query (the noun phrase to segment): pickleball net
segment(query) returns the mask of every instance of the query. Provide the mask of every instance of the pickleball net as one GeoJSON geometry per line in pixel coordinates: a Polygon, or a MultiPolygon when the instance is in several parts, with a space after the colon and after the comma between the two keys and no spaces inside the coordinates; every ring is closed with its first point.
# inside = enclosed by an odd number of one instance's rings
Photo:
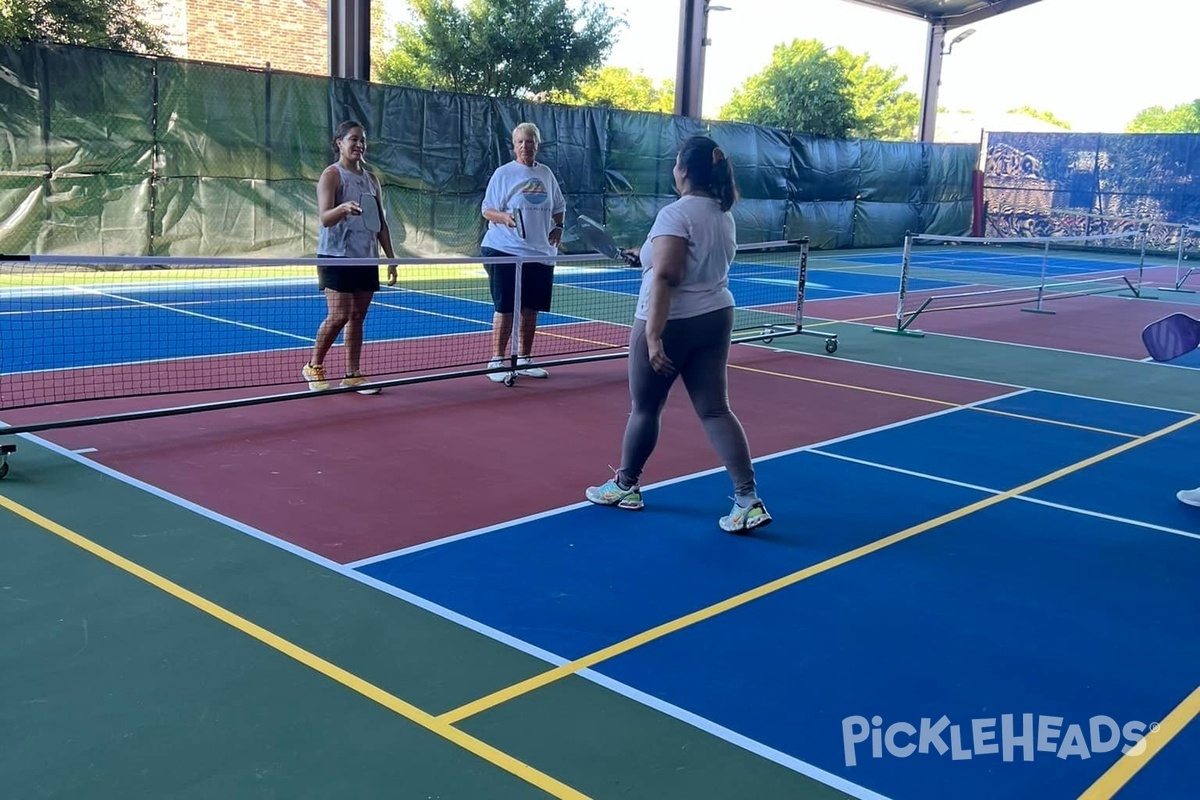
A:
{"type": "Polygon", "coordinates": [[[964,311],[1005,306],[1025,306],[1022,310],[1039,313],[1054,313],[1049,307],[1054,301],[1068,298],[1125,293],[1135,297],[1144,297],[1145,267],[1144,233],[1136,230],[1115,233],[1074,236],[975,237],[909,233],[904,240],[894,325],[876,327],[880,333],[912,333],[911,325],[920,315],[948,311],[964,311]],[[942,288],[910,290],[910,283],[916,279],[938,282],[942,288]]]}
{"type": "MultiPolygon", "coordinates": [[[[316,265],[337,269],[367,266],[378,270],[381,283],[365,318],[361,370],[370,382],[383,386],[488,374],[492,349],[493,306],[485,266],[524,273],[526,264],[503,258],[405,259],[225,259],[29,256],[0,258],[0,411],[108,399],[215,392],[221,396],[160,411],[172,413],[312,396],[302,373],[327,308],[327,297],[317,289],[316,265]],[[387,286],[387,264],[396,265],[397,283],[387,286]]],[[[533,358],[544,367],[625,357],[642,273],[595,254],[556,256],[551,310],[540,314],[533,358]]],[[[741,245],[729,278],[736,305],[735,342],[763,341],[802,332],[808,245],[805,241],[741,245]]],[[[335,392],[346,369],[345,343],[340,335],[325,358],[326,373],[335,392]]],[[[8,433],[95,423],[121,416],[109,414],[3,429],[8,433]]],[[[517,336],[510,340],[506,369],[516,363],[517,336]]]]}

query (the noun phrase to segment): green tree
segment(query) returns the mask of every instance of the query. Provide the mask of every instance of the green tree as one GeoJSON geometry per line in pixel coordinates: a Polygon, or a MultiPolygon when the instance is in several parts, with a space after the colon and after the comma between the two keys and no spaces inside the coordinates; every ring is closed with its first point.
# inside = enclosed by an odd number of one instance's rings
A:
{"type": "Polygon", "coordinates": [[[671,113],[674,109],[675,95],[674,82],[666,79],[656,86],[650,77],[641,72],[635,73],[628,68],[607,66],[591,69],[583,75],[574,91],[553,91],[544,98],[550,102],[587,106],[604,106],[626,110],[671,113]]]}
{"type": "Polygon", "coordinates": [[[1200,133],[1200,98],[1189,103],[1181,104],[1170,109],[1159,106],[1149,107],[1138,113],[1126,128],[1126,133],[1200,133]]]}
{"type": "Polygon", "coordinates": [[[388,46],[388,20],[387,8],[385,4],[377,0],[370,5],[369,21],[371,34],[369,51],[371,80],[379,82],[380,66],[385,57],[385,51],[388,46]]]}
{"type": "Polygon", "coordinates": [[[167,55],[168,50],[163,30],[144,22],[145,6],[136,0],[0,0],[0,42],[14,44],[22,40],[46,42],[167,55]]]}
{"type": "Polygon", "coordinates": [[[1029,106],[1024,106],[1012,109],[1006,113],[1023,115],[1035,119],[1043,121],[1067,131],[1071,131],[1071,125],[1050,112],[1035,109],[1029,106]]]}
{"type": "Polygon", "coordinates": [[[582,0],[581,4],[564,0],[471,0],[463,5],[452,0],[408,0],[412,19],[396,26],[396,45],[385,54],[378,73],[383,82],[499,97],[524,97],[574,89],[583,73],[602,64],[616,40],[618,26],[625,24],[601,2],[582,0]]]}
{"type": "Polygon", "coordinates": [[[917,94],[903,90],[906,78],[897,74],[897,67],[886,68],[869,64],[869,54],[855,54],[840,46],[831,54],[841,65],[848,79],[847,92],[853,104],[856,122],[848,132],[849,136],[866,139],[910,141],[914,139],[919,117],[920,99],[917,94]]]}
{"type": "Polygon", "coordinates": [[[869,64],[867,55],[857,55],[841,47],[831,51],[814,38],[775,46],[771,63],[736,90],[720,113],[721,119],[736,120],[834,138],[861,138],[913,140],[919,115],[919,97],[902,89],[906,78],[897,75],[897,68],[884,68],[869,64]]]}
{"type": "Polygon", "coordinates": [[[850,81],[841,63],[831,55],[818,40],[796,40],[789,45],[778,44],[774,49],[771,63],[733,92],[729,101],[720,111],[720,118],[837,138],[844,137],[855,125],[857,121],[853,102],[848,93],[850,81]]]}

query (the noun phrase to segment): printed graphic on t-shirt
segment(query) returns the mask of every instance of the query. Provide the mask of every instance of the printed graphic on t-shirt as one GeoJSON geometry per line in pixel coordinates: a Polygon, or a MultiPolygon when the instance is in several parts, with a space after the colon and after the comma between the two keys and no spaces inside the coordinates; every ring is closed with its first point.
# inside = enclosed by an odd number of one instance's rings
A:
{"type": "Polygon", "coordinates": [[[546,202],[549,197],[549,193],[543,182],[537,178],[529,178],[523,182],[518,186],[516,191],[524,197],[526,201],[533,205],[540,205],[546,202]]]}

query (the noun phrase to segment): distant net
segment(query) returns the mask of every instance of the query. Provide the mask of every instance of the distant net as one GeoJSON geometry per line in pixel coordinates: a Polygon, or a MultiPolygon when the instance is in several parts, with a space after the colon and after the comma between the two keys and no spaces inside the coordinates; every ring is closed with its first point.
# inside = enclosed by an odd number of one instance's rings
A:
{"type": "Polygon", "coordinates": [[[1157,287],[1165,291],[1194,292],[1195,288],[1185,287],[1185,283],[1193,277],[1200,254],[1200,222],[1172,222],[1150,213],[1138,216],[1124,216],[1098,212],[1086,209],[1055,208],[1035,212],[1011,210],[1000,212],[990,211],[987,217],[987,231],[997,237],[1037,236],[1072,237],[1134,232],[1140,232],[1142,236],[1117,245],[1129,249],[1138,248],[1142,253],[1174,258],[1176,274],[1170,284],[1157,287]]]}
{"type": "Polygon", "coordinates": [[[1022,304],[1028,312],[1054,313],[1045,307],[1057,299],[1126,292],[1138,298],[1143,295],[1145,256],[1139,244],[1143,239],[1141,231],[1134,230],[1115,233],[1079,236],[965,237],[909,233],[904,242],[895,326],[877,330],[905,333],[919,315],[943,311],[961,311],[1022,304]],[[909,283],[915,279],[937,281],[947,288],[909,291],[909,283]]]}
{"type": "MultiPolygon", "coordinates": [[[[202,409],[246,404],[246,391],[280,387],[279,398],[309,394],[302,372],[328,304],[317,287],[316,268],[375,267],[382,281],[365,318],[361,367],[370,382],[385,385],[488,373],[492,349],[493,306],[485,266],[514,270],[519,284],[527,265],[504,258],[406,259],[395,260],[134,258],[29,256],[0,258],[0,411],[92,400],[235,390],[232,397],[204,403],[202,409]],[[387,263],[396,264],[397,283],[387,286],[387,263]]],[[[543,366],[626,356],[642,273],[594,254],[556,257],[551,310],[540,313],[533,357],[543,366]]],[[[803,241],[740,246],[729,278],[737,309],[733,341],[758,341],[802,332],[808,243],[803,241]]],[[[340,336],[324,361],[330,384],[336,388],[345,370],[345,347],[340,336]]],[[[508,366],[515,365],[518,336],[512,335],[508,366]]],[[[6,434],[53,425],[4,428],[6,434]]]]}

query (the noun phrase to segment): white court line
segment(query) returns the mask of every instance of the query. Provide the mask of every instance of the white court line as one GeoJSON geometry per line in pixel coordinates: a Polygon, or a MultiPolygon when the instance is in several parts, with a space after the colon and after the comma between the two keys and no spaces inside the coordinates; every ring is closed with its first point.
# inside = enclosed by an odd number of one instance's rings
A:
{"type": "Polygon", "coordinates": [[[431,311],[415,308],[405,305],[401,305],[377,300],[372,302],[372,306],[377,305],[385,308],[422,315],[432,316],[438,318],[473,324],[489,331],[492,327],[492,322],[474,319],[436,311],[431,311]]]}
{"type": "MultiPolygon", "coordinates": [[[[123,301],[119,304],[100,306],[71,306],[24,309],[12,311],[0,311],[0,316],[21,316],[37,314],[64,314],[85,312],[89,313],[132,310],[157,307],[143,301],[125,302],[122,295],[110,295],[123,301]]],[[[199,300],[180,300],[169,303],[164,307],[175,308],[236,303],[269,302],[309,300],[309,294],[297,294],[295,295],[278,295],[274,296],[215,298],[199,300]]],[[[324,297],[314,294],[311,299],[325,303],[324,297]]]]}
{"type": "MultiPolygon", "coordinates": [[[[1200,534],[1138,520],[1112,515],[1023,495],[1014,495],[1011,499],[1077,514],[1189,538],[1200,540],[1200,534]]],[[[977,491],[992,495],[1004,494],[1006,490],[999,490],[881,463],[817,449],[810,452],[815,454],[847,462],[944,484],[977,491]]]]}
{"type": "MultiPolygon", "coordinates": [[[[559,666],[570,661],[412,594],[362,574],[354,566],[367,560],[343,565],[224,516],[105,466],[80,457],[53,443],[30,434],[21,434],[24,438],[96,471],[195,513],[392,596],[555,666],[559,666]]],[[[637,702],[641,703],[788,768],[819,780],[827,773],[717,725],[589,670],[582,670],[579,675],[637,702]]],[[[806,451],[932,418],[1036,390],[1023,387],[1010,393],[940,410],[929,414],[759,458],[757,462],[806,451]]],[[[843,783],[835,776],[828,776],[838,783],[828,784],[864,800],[883,800],[880,796],[860,787],[843,783]]],[[[716,468],[656,484],[662,486],[719,472],[723,468],[716,468]]],[[[549,516],[589,505],[583,502],[557,510],[529,516],[525,521],[549,516]]],[[[523,520],[452,537],[456,539],[518,524],[523,520]]],[[[999,387],[1003,383],[979,380],[999,387]]],[[[395,553],[415,551],[420,546],[395,553]]]]}
{"type": "MultiPolygon", "coordinates": [[[[554,666],[569,663],[569,659],[554,654],[436,604],[361,573],[354,567],[377,559],[341,564],[241,523],[105,466],[78,456],[53,443],[30,434],[21,436],[85,466],[218,523],[264,542],[415,606],[554,666]]],[[[600,674],[593,669],[579,671],[579,676],[784,767],[812,778],[861,800],[887,800],[880,795],[701,717],[600,674]]],[[[1034,390],[1022,389],[1007,394],[937,411],[930,414],[755,459],[759,462],[801,452],[813,452],[818,455],[832,457],[994,494],[995,490],[822,452],[818,448],[956,412],[1034,390]]],[[[1199,539],[1198,535],[1028,498],[1019,499],[1065,510],[1199,539]]],[[[459,539],[590,505],[584,502],[556,510],[530,516],[517,521],[453,537],[459,539]]],[[[722,468],[715,468],[657,484],[653,488],[720,472],[722,468]]],[[[427,548],[416,546],[395,553],[413,552],[427,548]]]]}
{"type": "MultiPolygon", "coordinates": [[[[269,288],[307,285],[316,288],[313,279],[307,278],[282,279],[276,278],[247,278],[243,279],[218,279],[208,280],[121,282],[79,282],[45,286],[0,286],[0,299],[47,296],[52,297],[63,297],[87,286],[122,292],[144,292],[193,291],[198,289],[251,288],[269,288]]],[[[321,295],[314,291],[316,297],[321,295]]]]}
{"type": "Polygon", "coordinates": [[[126,301],[134,305],[158,309],[215,322],[227,324],[247,329],[276,335],[311,343],[312,338],[272,329],[235,320],[204,314],[159,303],[153,303],[97,290],[81,288],[77,290],[87,294],[92,294],[126,301]]]}
{"type": "MultiPolygon", "coordinates": [[[[858,360],[851,356],[833,356],[821,353],[781,348],[776,344],[767,345],[760,342],[748,342],[743,345],[778,353],[825,360],[832,360],[851,363],[864,366],[943,378],[964,382],[988,384],[994,386],[1069,397],[1085,400],[1121,405],[1130,407],[1174,413],[1185,417],[1197,412],[1101,397],[1086,395],[1040,387],[1009,383],[1004,381],[945,373],[929,370],[875,362],[858,360]]],[[[822,321],[815,324],[823,324],[826,319],[814,317],[822,321]]],[[[827,320],[832,323],[838,320],[827,320]]]]}
{"type": "MultiPolygon", "coordinates": [[[[971,341],[977,341],[1043,351],[1114,360],[1130,363],[1141,363],[1138,359],[1120,356],[1023,343],[970,335],[946,333],[922,328],[918,326],[912,329],[928,336],[933,336],[971,341]]],[[[879,327],[878,323],[859,322],[830,319],[826,320],[822,317],[813,317],[827,322],[865,327],[879,327]]],[[[894,313],[877,315],[881,319],[889,318],[895,320],[894,313]]],[[[830,298],[827,300],[836,301],[843,298],[830,298]]],[[[1134,300],[1138,298],[1119,298],[1134,300]]]]}
{"type": "MultiPolygon", "coordinates": [[[[548,651],[411,593],[366,575],[347,564],[341,564],[99,463],[84,458],[50,441],[32,434],[19,434],[22,438],[118,481],[236,531],[278,548],[354,581],[370,587],[553,666],[562,666],[572,660],[548,651]]],[[[575,674],[622,696],[665,714],[737,747],[844,792],[857,800],[889,800],[888,798],[738,733],[698,715],[693,714],[590,669],[584,669],[575,674]]],[[[832,443],[869,433],[865,431],[828,441],[832,443]]],[[[879,427],[880,431],[907,423],[901,422],[879,427]]],[[[959,409],[946,409],[927,416],[935,416],[959,409]]],[[[797,451],[764,456],[760,461],[797,451]]],[[[716,470],[696,474],[708,474],[716,470]]]]}
{"type": "Polygon", "coordinates": [[[1189,417],[1198,412],[1152,405],[1091,396],[1057,390],[1042,389],[1035,387],[1022,387],[1041,393],[1058,395],[1083,400],[1126,406],[1132,408],[1145,409],[1176,414],[1183,418],[1189,417]]]}
{"type": "Polygon", "coordinates": [[[574,673],[618,694],[706,732],[763,758],[799,773],[859,800],[890,800],[886,796],[881,795],[804,761],[777,750],[726,727],[596,672],[591,667],[574,673]]]}
{"type": "MultiPolygon", "coordinates": [[[[540,512],[516,519],[449,536],[432,541],[406,547],[347,563],[347,566],[355,569],[379,562],[505,529],[541,519],[560,515],[572,511],[589,507],[590,503],[585,500],[576,503],[540,512]]],[[[1006,394],[942,409],[937,411],[827,440],[770,454],[753,459],[756,464],[851,440],[959,411],[997,400],[1024,394],[1030,390],[1020,389],[1006,394]]],[[[725,467],[715,467],[643,486],[644,492],[723,472],[725,467]]]]}

